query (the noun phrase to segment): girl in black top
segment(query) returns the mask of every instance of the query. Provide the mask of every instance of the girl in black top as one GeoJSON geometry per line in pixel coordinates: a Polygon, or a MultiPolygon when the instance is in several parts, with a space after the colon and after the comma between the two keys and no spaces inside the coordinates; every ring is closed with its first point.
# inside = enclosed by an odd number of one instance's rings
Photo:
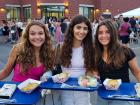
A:
{"type": "MultiPolygon", "coordinates": [[[[96,68],[98,71],[98,73],[102,82],[107,78],[114,79],[121,79],[123,83],[124,82],[129,82],[129,68],[138,81],[140,82],[140,69],[137,63],[136,57],[133,51],[129,48],[125,46],[120,44],[118,40],[118,35],[116,30],[112,23],[108,20],[105,20],[101,22],[97,28],[96,34],[95,37],[95,52],[96,50],[95,56],[95,60],[96,68]]],[[[110,100],[112,102],[103,102],[103,98],[102,100],[100,99],[98,104],[96,105],[116,105],[116,101],[110,100]],[[101,103],[102,102],[104,103],[101,103]]],[[[121,104],[122,103],[124,105],[133,105],[133,103],[127,102],[126,103],[121,101],[117,101],[117,105],[121,104]]]]}

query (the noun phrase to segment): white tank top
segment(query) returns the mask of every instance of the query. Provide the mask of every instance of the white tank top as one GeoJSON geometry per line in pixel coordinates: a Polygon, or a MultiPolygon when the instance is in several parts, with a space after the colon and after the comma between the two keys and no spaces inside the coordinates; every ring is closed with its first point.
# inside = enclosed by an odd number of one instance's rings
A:
{"type": "Polygon", "coordinates": [[[62,66],[62,71],[64,72],[68,72],[70,75],[70,77],[78,77],[85,74],[85,70],[86,71],[84,67],[84,62],[83,51],[83,47],[78,47],[80,48],[73,48],[72,50],[72,54],[71,65],[67,68],[66,68],[62,66]]]}

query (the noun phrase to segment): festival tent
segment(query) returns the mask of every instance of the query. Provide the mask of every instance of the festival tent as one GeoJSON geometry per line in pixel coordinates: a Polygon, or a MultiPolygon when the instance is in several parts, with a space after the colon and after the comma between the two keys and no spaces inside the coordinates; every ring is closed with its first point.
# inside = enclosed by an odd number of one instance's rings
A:
{"type": "Polygon", "coordinates": [[[135,9],[134,9],[127,12],[122,13],[123,17],[134,17],[132,16],[136,17],[140,17],[140,7],[135,9]]]}
{"type": "Polygon", "coordinates": [[[140,7],[135,9],[122,13],[121,13],[113,17],[118,18],[120,16],[118,15],[123,15],[123,17],[134,17],[132,16],[140,18],[140,7]]]}

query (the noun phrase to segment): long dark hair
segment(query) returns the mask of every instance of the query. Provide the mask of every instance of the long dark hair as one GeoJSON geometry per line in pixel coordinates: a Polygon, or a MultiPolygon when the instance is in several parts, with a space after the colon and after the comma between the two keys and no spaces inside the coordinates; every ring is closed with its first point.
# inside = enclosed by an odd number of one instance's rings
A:
{"type": "Polygon", "coordinates": [[[118,33],[115,27],[110,20],[105,20],[101,22],[100,22],[97,28],[95,36],[95,51],[96,51],[95,55],[96,69],[100,61],[101,58],[102,60],[103,51],[104,51],[103,47],[100,43],[98,39],[99,32],[99,28],[104,25],[105,26],[107,27],[110,34],[110,41],[107,48],[108,57],[107,60],[109,64],[109,66],[112,66],[116,68],[120,68],[125,61],[126,59],[125,55],[129,53],[129,51],[127,47],[123,46],[119,43],[118,37],[118,33]]]}
{"type": "Polygon", "coordinates": [[[94,65],[93,61],[94,61],[93,57],[94,53],[93,47],[92,36],[92,30],[90,22],[85,16],[79,15],[77,16],[75,16],[71,21],[68,28],[66,33],[65,36],[64,43],[62,47],[61,58],[61,64],[65,67],[69,67],[70,63],[71,65],[72,52],[73,42],[74,36],[74,32],[73,30],[74,26],[83,22],[84,23],[88,26],[88,32],[86,36],[82,42],[83,47],[84,64],[86,65],[84,65],[87,70],[92,70],[94,69],[94,65]]]}

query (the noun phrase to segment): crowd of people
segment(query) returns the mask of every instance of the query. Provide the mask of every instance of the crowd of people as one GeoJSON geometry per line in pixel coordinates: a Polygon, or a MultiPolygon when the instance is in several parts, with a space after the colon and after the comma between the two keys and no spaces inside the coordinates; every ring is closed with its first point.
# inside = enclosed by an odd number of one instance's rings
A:
{"type": "Polygon", "coordinates": [[[22,33],[23,29],[23,23],[21,22],[17,22],[13,20],[11,21],[2,20],[1,22],[2,24],[0,27],[1,34],[2,38],[2,43],[13,43],[17,42],[22,33]]]}
{"type": "MultiPolygon", "coordinates": [[[[127,46],[121,43],[128,44],[128,39],[126,42],[126,37],[129,33],[124,31],[126,31],[128,27],[131,27],[134,32],[137,33],[137,28],[135,28],[130,24],[128,22],[128,18],[121,19],[117,21],[113,19],[109,19],[95,20],[95,22],[91,24],[91,23],[86,17],[81,15],[77,15],[70,20],[69,22],[67,18],[63,20],[57,20],[50,19],[47,25],[39,21],[34,20],[29,22],[23,32],[21,36],[19,41],[14,45],[10,52],[8,60],[4,68],[0,72],[0,81],[8,76],[9,76],[12,71],[14,71],[12,81],[17,82],[22,82],[29,78],[36,79],[34,80],[39,80],[45,73],[54,71],[55,63],[55,58],[58,56],[55,56],[56,50],[53,46],[51,39],[52,36],[54,36],[57,44],[60,44],[60,55],[59,59],[62,72],[66,72],[70,74],[70,77],[78,78],[83,75],[87,75],[95,77],[101,80],[101,84],[106,78],[115,79],[120,79],[124,82],[130,82],[129,73],[129,69],[136,78],[139,83],[140,81],[140,69],[137,63],[136,56],[132,49],[127,46]],[[121,42],[118,40],[122,40],[121,42]]],[[[61,103],[61,105],[91,105],[91,100],[89,92],[75,91],[57,91],[52,94],[57,97],[55,101],[56,105],[60,105],[57,103],[61,103]]],[[[101,99],[98,95],[97,101],[97,105],[116,105],[120,104],[127,105],[134,105],[134,102],[124,101],[109,100],[101,99]]],[[[14,32],[11,32],[12,40],[18,40],[14,32]]],[[[14,21],[9,29],[13,30],[16,28],[14,21]]],[[[9,30],[6,23],[4,26],[5,29],[9,30]]],[[[47,99],[46,105],[48,105],[49,101],[53,101],[47,99]]],[[[9,32],[7,31],[7,34],[5,31],[5,37],[9,32]]],[[[19,33],[17,36],[19,37],[19,33]]]]}
{"type": "MultiPolygon", "coordinates": [[[[138,39],[140,36],[140,20],[137,18],[133,17],[129,18],[127,17],[123,17],[123,15],[121,15],[117,18],[114,18],[110,19],[117,30],[119,34],[118,35],[120,42],[121,42],[126,45],[127,45],[132,42],[137,42],[138,44],[138,39]]],[[[93,23],[93,35],[95,35],[96,29],[101,20],[99,18],[98,20],[96,19],[93,23]]]]}
{"type": "MultiPolygon", "coordinates": [[[[122,43],[127,45],[134,42],[138,43],[138,38],[140,35],[140,20],[137,18],[133,17],[129,18],[127,17],[123,17],[123,15],[121,15],[117,18],[110,18],[115,27],[118,31],[119,39],[122,43]]],[[[48,29],[50,33],[51,37],[55,43],[60,43],[64,41],[64,35],[68,27],[71,20],[71,18],[67,18],[67,17],[59,19],[58,19],[54,17],[50,17],[51,18],[47,18],[45,21],[41,20],[37,20],[44,23],[48,29]]],[[[0,28],[0,33],[3,37],[2,41],[5,43],[9,42],[12,43],[18,42],[17,41],[21,35],[23,30],[24,30],[28,22],[27,23],[17,22],[13,20],[11,21],[2,20],[2,24],[0,28]]],[[[104,18],[102,16],[98,19],[96,19],[92,22],[91,20],[90,22],[92,26],[91,25],[93,32],[92,30],[93,39],[98,25],[104,18]]]]}

